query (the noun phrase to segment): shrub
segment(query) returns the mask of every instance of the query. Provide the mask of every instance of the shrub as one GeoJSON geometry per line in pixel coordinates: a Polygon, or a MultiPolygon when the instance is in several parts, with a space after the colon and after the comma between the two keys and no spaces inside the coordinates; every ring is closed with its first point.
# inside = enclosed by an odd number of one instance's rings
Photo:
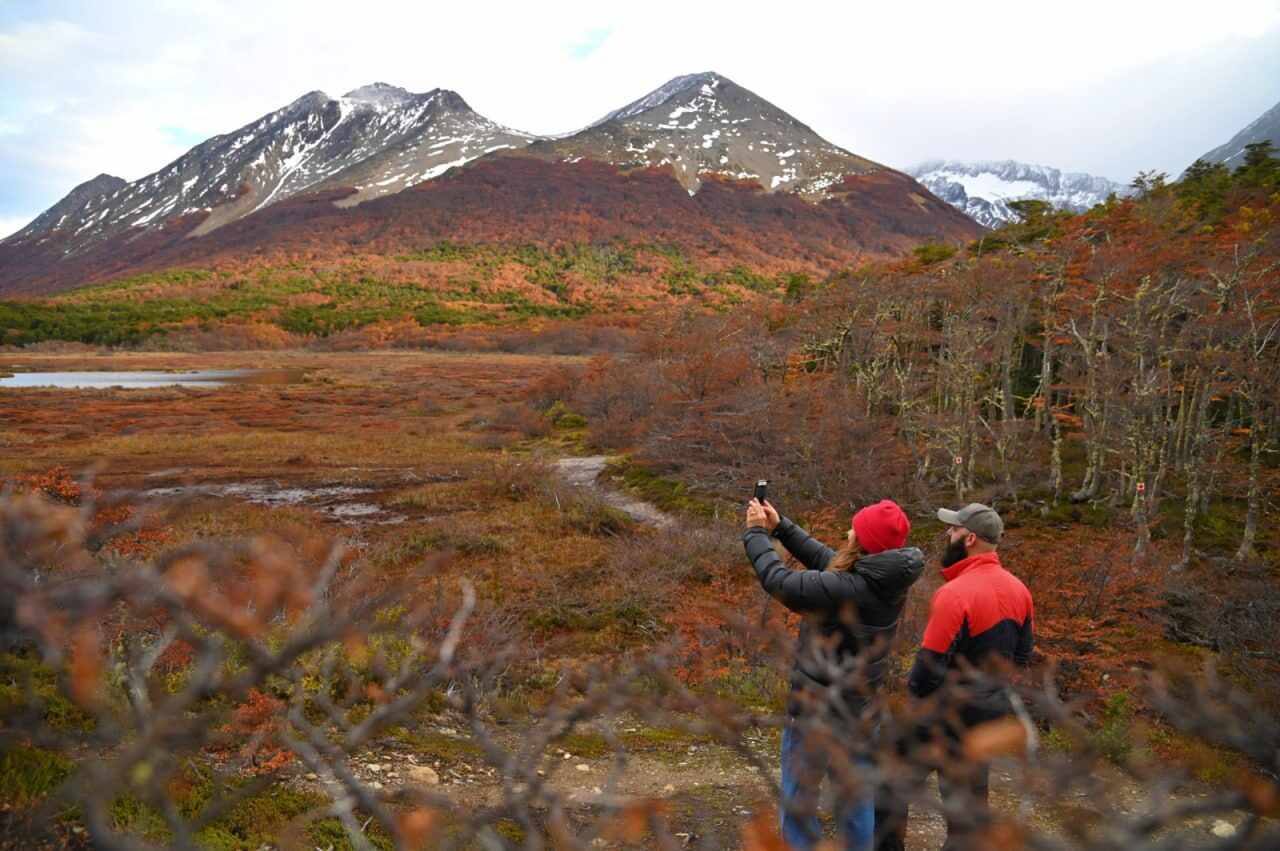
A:
{"type": "Polygon", "coordinates": [[[942,243],[925,243],[913,248],[913,254],[918,262],[922,265],[928,265],[947,260],[954,256],[958,249],[954,245],[942,243]]]}

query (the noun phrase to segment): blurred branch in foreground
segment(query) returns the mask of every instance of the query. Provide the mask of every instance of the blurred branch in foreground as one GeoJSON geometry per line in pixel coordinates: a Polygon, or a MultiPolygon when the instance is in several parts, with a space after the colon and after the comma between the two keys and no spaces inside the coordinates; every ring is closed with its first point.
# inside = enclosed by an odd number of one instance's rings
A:
{"type": "MultiPolygon", "coordinates": [[[[0,496],[0,629],[2,633],[0,833],[9,847],[188,848],[290,847],[411,848],[782,848],[776,833],[776,751],[759,743],[786,724],[782,713],[754,710],[686,683],[678,646],[657,643],[608,665],[586,662],[557,683],[547,703],[532,707],[513,738],[493,715],[491,694],[511,665],[535,652],[469,582],[445,581],[449,556],[429,554],[407,581],[381,584],[344,550],[271,536],[182,546],[149,560],[126,557],[103,543],[134,531],[158,510],[141,506],[104,524],[102,509],[123,503],[84,487],[79,505],[57,504],[34,492],[0,496]],[[636,724],[697,735],[758,778],[736,824],[720,827],[704,812],[678,806],[679,793],[628,795],[636,724]],[[413,752],[413,731],[443,721],[465,732],[458,738],[484,765],[489,784],[480,790],[446,782],[413,752]],[[591,734],[607,775],[585,791],[555,778],[555,767],[591,734]],[[389,735],[408,736],[398,784],[373,778],[365,751],[389,735]]],[[[1240,755],[1239,772],[1208,792],[1191,790],[1191,771],[1155,757],[1136,742],[1119,755],[1079,706],[1059,700],[1051,669],[1040,680],[1015,687],[1019,716],[967,731],[953,748],[929,732],[954,723],[947,710],[954,693],[914,706],[891,695],[854,723],[816,712],[808,724],[830,756],[835,797],[875,788],[880,808],[910,806],[914,819],[930,819],[944,808],[922,779],[935,769],[946,782],[977,762],[992,761],[1018,792],[1016,804],[986,809],[959,794],[944,806],[972,821],[981,848],[1184,848],[1191,834],[1222,849],[1276,847],[1280,737],[1275,720],[1216,677],[1152,676],[1150,701],[1169,727],[1240,755]],[[1116,788],[1139,790],[1137,798],[1117,796],[1116,788]]],[[[781,626],[728,615],[702,651],[747,654],[761,670],[783,672],[789,662],[790,638],[781,626]]],[[[859,671],[831,671],[837,689],[859,671]]],[[[669,789],[677,790],[681,768],[671,766],[669,789]]]]}

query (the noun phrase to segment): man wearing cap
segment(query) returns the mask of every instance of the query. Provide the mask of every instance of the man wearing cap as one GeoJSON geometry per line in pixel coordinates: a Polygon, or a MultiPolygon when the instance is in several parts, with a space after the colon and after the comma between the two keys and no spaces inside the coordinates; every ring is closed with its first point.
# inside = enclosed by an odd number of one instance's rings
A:
{"type": "Polygon", "coordinates": [[[1033,602],[1026,585],[1002,567],[997,550],[1004,528],[999,513],[984,504],[972,503],[956,511],[941,508],[936,515],[946,525],[947,544],[941,559],[944,582],[932,599],[929,618],[918,655],[908,680],[909,693],[920,700],[936,693],[945,715],[952,719],[944,726],[952,757],[947,770],[939,773],[948,825],[948,847],[965,847],[969,831],[983,818],[988,795],[988,764],[961,764],[958,745],[967,729],[1012,713],[1006,687],[991,671],[991,662],[1009,661],[1021,666],[1029,665],[1033,642],[1033,602]]]}
{"type": "MultiPolygon", "coordinates": [[[[846,545],[836,552],[814,539],[792,521],[779,515],[771,504],[752,500],[748,507],[744,547],[763,589],[792,611],[806,615],[790,680],[789,722],[783,733],[781,758],[782,836],[796,850],[811,849],[822,836],[815,810],[818,789],[825,774],[840,775],[832,756],[834,744],[846,761],[866,763],[871,743],[856,741],[860,728],[868,734],[875,724],[866,716],[870,698],[884,677],[890,641],[895,634],[908,590],[923,572],[924,558],[920,549],[905,547],[911,523],[898,505],[889,499],[861,509],[852,518],[846,545]],[[771,543],[771,533],[806,569],[788,570],[771,543]]],[[[873,796],[868,792],[852,802],[839,793],[837,821],[847,849],[871,849],[874,829],[873,796]]]]}

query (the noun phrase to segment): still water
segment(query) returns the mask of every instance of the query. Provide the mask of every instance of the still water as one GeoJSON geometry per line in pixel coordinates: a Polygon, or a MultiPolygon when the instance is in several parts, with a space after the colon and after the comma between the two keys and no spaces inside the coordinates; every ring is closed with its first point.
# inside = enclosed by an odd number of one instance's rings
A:
{"type": "Polygon", "coordinates": [[[300,377],[300,370],[205,370],[188,372],[141,371],[29,372],[0,376],[0,387],[35,388],[43,387],[76,389],[95,388],[152,388],[170,386],[184,386],[209,388],[235,384],[262,383],[292,383],[300,377]]]}

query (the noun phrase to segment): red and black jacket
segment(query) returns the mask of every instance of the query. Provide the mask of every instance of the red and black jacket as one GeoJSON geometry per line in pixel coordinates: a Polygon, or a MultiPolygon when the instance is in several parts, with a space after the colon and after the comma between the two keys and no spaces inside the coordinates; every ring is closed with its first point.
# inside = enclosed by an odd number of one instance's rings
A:
{"type": "MultiPolygon", "coordinates": [[[[941,571],[946,581],[934,595],[922,644],[908,681],[909,690],[915,697],[925,697],[940,688],[949,672],[970,666],[981,670],[993,653],[1022,666],[1029,664],[1033,645],[1033,604],[1031,594],[1022,582],[1002,567],[996,552],[990,552],[969,557],[941,571]]],[[[1001,687],[989,679],[975,678],[966,684],[965,704],[981,714],[985,711],[1000,713],[1008,711],[1001,687]]]]}

